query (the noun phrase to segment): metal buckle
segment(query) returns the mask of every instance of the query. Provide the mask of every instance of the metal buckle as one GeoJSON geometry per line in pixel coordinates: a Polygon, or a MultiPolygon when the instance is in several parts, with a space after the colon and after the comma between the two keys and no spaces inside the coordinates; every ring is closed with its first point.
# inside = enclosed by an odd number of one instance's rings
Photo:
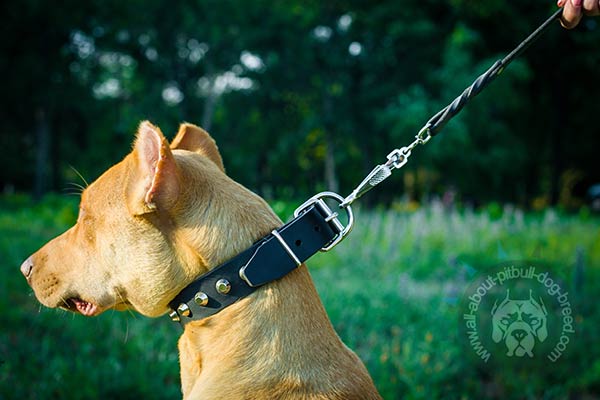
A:
{"type": "Polygon", "coordinates": [[[351,207],[348,205],[342,208],[347,212],[348,221],[346,227],[338,218],[339,214],[331,210],[329,206],[325,203],[324,199],[327,198],[336,200],[340,206],[344,202],[344,198],[338,194],[333,192],[326,191],[317,194],[309,199],[297,208],[294,213],[294,217],[297,217],[304,211],[313,204],[317,205],[326,216],[325,221],[331,224],[333,228],[337,231],[337,235],[325,246],[320,251],[326,252],[332,249],[348,235],[352,229],[354,224],[354,217],[351,207]]]}

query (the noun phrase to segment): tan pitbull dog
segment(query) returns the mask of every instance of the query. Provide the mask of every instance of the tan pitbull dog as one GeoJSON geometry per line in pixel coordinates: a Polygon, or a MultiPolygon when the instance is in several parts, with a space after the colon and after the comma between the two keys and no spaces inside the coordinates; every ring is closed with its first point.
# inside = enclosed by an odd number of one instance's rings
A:
{"type": "MultiPolygon", "coordinates": [[[[183,124],[170,146],[157,127],[146,121],[140,125],[133,151],[89,186],[82,194],[78,221],[72,228],[47,244],[23,263],[21,269],[40,302],[49,307],[61,307],[91,317],[110,309],[134,309],[146,316],[156,317],[168,312],[168,304],[184,287],[204,273],[236,255],[282,223],[263,200],[225,175],[222,160],[214,141],[205,131],[191,124],[183,124]]],[[[305,265],[303,265],[283,278],[262,287],[252,294],[213,316],[187,324],[179,342],[183,398],[190,399],[375,399],[381,398],[360,359],[341,342],[328,319],[305,265]]]]}

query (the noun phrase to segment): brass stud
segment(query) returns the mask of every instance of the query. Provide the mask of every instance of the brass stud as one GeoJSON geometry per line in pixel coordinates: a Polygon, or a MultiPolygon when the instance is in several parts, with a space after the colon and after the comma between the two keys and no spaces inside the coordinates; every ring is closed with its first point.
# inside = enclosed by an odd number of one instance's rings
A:
{"type": "Polygon", "coordinates": [[[178,311],[171,311],[173,312],[169,313],[169,316],[173,322],[180,322],[180,318],[178,313],[176,312],[178,311]]]}
{"type": "Polygon", "coordinates": [[[208,303],[209,299],[207,295],[203,292],[198,292],[194,297],[194,302],[200,306],[206,306],[208,303]]]}
{"type": "Polygon", "coordinates": [[[177,310],[179,314],[185,316],[185,317],[189,317],[191,315],[191,311],[189,307],[186,303],[182,303],[178,306],[177,310]]]}
{"type": "Polygon", "coordinates": [[[218,293],[225,294],[229,293],[231,289],[231,285],[229,281],[225,279],[220,279],[216,282],[215,286],[218,293]]]}

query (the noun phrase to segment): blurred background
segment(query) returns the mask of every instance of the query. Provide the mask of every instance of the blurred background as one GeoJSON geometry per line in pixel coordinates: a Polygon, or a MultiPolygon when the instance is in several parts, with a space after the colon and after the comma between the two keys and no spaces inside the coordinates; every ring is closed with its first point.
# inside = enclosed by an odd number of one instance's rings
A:
{"type": "MultiPolygon", "coordinates": [[[[333,190],[345,195],[393,149],[408,145],[423,125],[493,63],[511,50],[556,9],[552,0],[533,0],[526,2],[450,0],[310,1],[71,1],[5,0],[0,6],[0,74],[3,78],[0,102],[0,398],[179,398],[176,341],[179,331],[165,319],[152,320],[128,313],[110,313],[91,320],[39,306],[18,270],[21,261],[47,241],[73,224],[77,215],[78,185],[84,186],[128,153],[138,124],[148,118],[171,139],[182,121],[203,126],[217,140],[229,175],[266,199],[285,221],[297,205],[319,190],[333,190]]],[[[600,294],[600,169],[598,165],[600,126],[596,121],[600,96],[600,18],[585,18],[575,30],[567,31],[556,24],[426,145],[417,149],[406,166],[360,201],[358,226],[347,242],[331,253],[316,256],[309,266],[332,321],[343,339],[361,355],[384,398],[597,398],[600,394],[599,313],[595,304],[600,294]],[[550,368],[513,370],[485,368],[468,356],[459,334],[460,297],[475,275],[502,261],[532,259],[543,261],[572,296],[578,332],[565,356],[550,368]]]]}

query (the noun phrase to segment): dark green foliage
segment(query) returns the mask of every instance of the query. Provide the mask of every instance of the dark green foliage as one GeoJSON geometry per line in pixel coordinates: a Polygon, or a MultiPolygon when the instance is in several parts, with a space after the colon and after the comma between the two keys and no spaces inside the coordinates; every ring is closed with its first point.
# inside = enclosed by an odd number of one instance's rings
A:
{"type": "MultiPolygon", "coordinates": [[[[380,163],[391,149],[407,144],[430,116],[455,97],[492,62],[508,52],[553,11],[554,4],[546,0],[528,2],[410,1],[275,2],[195,1],[177,5],[156,1],[108,1],[68,2],[59,7],[46,1],[4,1],[0,72],[5,78],[0,104],[0,144],[5,153],[0,162],[0,189],[36,192],[37,197],[47,190],[63,190],[66,182],[78,180],[70,164],[90,180],[127,153],[139,120],[148,119],[160,125],[170,138],[181,121],[195,122],[209,129],[220,144],[230,175],[271,198],[304,197],[320,188],[350,190],[375,163],[380,163]]],[[[388,201],[403,194],[419,201],[452,188],[467,201],[507,200],[527,206],[552,202],[571,207],[580,205],[587,186],[600,179],[596,163],[600,134],[592,119],[600,93],[597,70],[598,20],[589,18],[571,33],[555,25],[457,118],[425,149],[419,149],[404,171],[416,178],[410,186],[397,180],[373,193],[369,201],[388,201]]]]}

